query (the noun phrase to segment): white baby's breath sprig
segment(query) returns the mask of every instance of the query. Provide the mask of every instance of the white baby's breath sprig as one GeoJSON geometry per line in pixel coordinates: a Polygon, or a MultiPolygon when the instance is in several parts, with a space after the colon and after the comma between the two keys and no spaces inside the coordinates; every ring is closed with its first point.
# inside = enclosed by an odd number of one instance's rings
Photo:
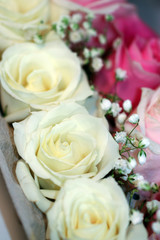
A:
{"type": "Polygon", "coordinates": [[[132,170],[133,169],[136,167],[137,163],[135,158],[131,157],[128,158],[129,166],[132,170]]]}
{"type": "Polygon", "coordinates": [[[120,124],[124,124],[125,120],[127,119],[127,115],[123,112],[119,114],[117,118],[117,122],[120,124]]]}
{"type": "Polygon", "coordinates": [[[94,72],[99,72],[103,66],[103,60],[100,58],[98,57],[96,57],[92,59],[91,65],[94,72]]]}
{"type": "Polygon", "coordinates": [[[132,224],[135,224],[133,225],[138,224],[142,222],[144,217],[143,213],[139,212],[141,211],[135,210],[133,209],[131,212],[130,221],[131,219],[132,224]]]}
{"type": "Polygon", "coordinates": [[[100,104],[102,109],[103,110],[107,112],[107,111],[111,109],[112,104],[110,100],[106,99],[103,98],[100,104]]]}
{"type": "Polygon", "coordinates": [[[138,147],[141,148],[147,148],[150,144],[150,142],[148,138],[143,138],[143,139],[139,141],[139,143],[138,147]]]}
{"type": "Polygon", "coordinates": [[[116,132],[115,137],[114,137],[117,143],[120,143],[125,144],[125,143],[127,139],[126,136],[127,138],[127,133],[123,131],[119,132],[116,132]]]}
{"type": "Polygon", "coordinates": [[[118,81],[123,81],[127,76],[127,71],[120,68],[117,68],[115,72],[117,82],[118,81]]]}
{"type": "Polygon", "coordinates": [[[139,150],[141,151],[138,153],[138,160],[141,166],[142,165],[146,163],[146,154],[143,150],[139,150]]]}
{"type": "Polygon", "coordinates": [[[122,109],[118,103],[114,102],[112,104],[111,114],[112,112],[113,117],[117,117],[119,113],[120,113],[122,109]]]}
{"type": "Polygon", "coordinates": [[[138,114],[133,114],[129,117],[128,121],[133,124],[137,124],[139,122],[139,118],[138,114]]]}
{"type": "Polygon", "coordinates": [[[129,113],[132,109],[132,104],[130,100],[128,99],[124,101],[123,104],[123,108],[125,112],[129,113]]]}
{"type": "Polygon", "coordinates": [[[153,201],[148,201],[146,204],[147,209],[149,212],[154,210],[153,209],[156,211],[159,207],[160,209],[160,202],[156,200],[151,200],[153,201]]]}
{"type": "Polygon", "coordinates": [[[160,222],[156,221],[157,222],[152,223],[152,229],[155,234],[160,234],[160,222]]]}

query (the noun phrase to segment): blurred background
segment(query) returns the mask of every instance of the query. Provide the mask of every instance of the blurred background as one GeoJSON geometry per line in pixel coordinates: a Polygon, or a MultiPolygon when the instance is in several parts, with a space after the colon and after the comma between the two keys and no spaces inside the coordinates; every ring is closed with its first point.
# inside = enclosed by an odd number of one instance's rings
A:
{"type": "Polygon", "coordinates": [[[153,29],[158,33],[160,34],[160,0],[128,0],[128,2],[135,4],[137,6],[138,12],[141,18],[153,29]]]}

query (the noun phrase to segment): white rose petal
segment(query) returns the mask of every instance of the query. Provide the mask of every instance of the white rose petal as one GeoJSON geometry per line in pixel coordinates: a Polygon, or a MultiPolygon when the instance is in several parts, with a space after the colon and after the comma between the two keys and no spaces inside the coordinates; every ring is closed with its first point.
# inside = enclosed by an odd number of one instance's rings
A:
{"type": "Polygon", "coordinates": [[[79,179],[67,181],[61,190],[59,194],[53,207],[49,210],[47,214],[49,225],[50,236],[51,240],[67,239],[72,240],[86,239],[91,240],[95,239],[108,240],[113,239],[122,240],[126,240],[126,233],[129,222],[129,211],[128,204],[124,195],[121,189],[117,184],[114,179],[109,178],[97,183],[92,180],[88,179],[79,179]]]}
{"type": "Polygon", "coordinates": [[[77,56],[69,50],[63,42],[57,40],[47,43],[43,46],[38,46],[32,43],[27,43],[16,45],[7,49],[3,54],[0,67],[1,81],[2,86],[1,91],[1,105],[4,112],[7,107],[7,115],[6,120],[11,121],[19,120],[27,116],[19,116],[18,112],[27,109],[46,109],[55,105],[62,101],[81,101],[93,94],[90,88],[85,75],[81,68],[80,62],[77,56]]]}
{"type": "Polygon", "coordinates": [[[116,160],[119,158],[118,145],[114,140],[108,131],[107,127],[104,123],[102,119],[90,116],[85,108],[75,103],[63,103],[48,112],[43,111],[39,112],[34,112],[30,117],[19,123],[14,123],[14,139],[19,154],[29,165],[32,170],[38,177],[42,188],[47,189],[57,189],[55,186],[61,187],[66,179],[76,178],[80,176],[85,177],[91,177],[98,180],[105,176],[114,166],[116,160]]]}

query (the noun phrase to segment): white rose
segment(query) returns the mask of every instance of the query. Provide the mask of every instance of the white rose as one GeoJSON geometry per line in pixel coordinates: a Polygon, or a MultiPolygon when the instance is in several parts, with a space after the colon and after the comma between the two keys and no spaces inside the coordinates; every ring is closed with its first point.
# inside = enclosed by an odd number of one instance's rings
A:
{"type": "MultiPolygon", "coordinates": [[[[51,240],[68,240],[109,240],[113,239],[118,240],[147,240],[147,232],[143,224],[129,225],[129,208],[123,192],[121,188],[120,188],[112,177],[96,182],[90,179],[81,178],[74,180],[70,180],[65,183],[58,194],[55,204],[47,199],[43,195],[43,189],[39,189],[39,185],[35,176],[35,181],[33,178],[26,163],[25,164],[22,160],[17,162],[16,171],[16,175],[24,193],[28,200],[34,202],[42,212],[47,213],[48,223],[48,231],[51,240]]],[[[47,239],[49,237],[47,233],[47,239]]]]}
{"type": "Polygon", "coordinates": [[[129,209],[127,201],[124,194],[122,190],[118,185],[113,178],[108,178],[99,182],[95,182],[90,179],[79,179],[67,181],[61,189],[55,203],[51,209],[47,213],[48,222],[49,226],[50,238],[52,240],[70,239],[68,240],[109,240],[113,239],[118,240],[126,240],[132,239],[147,240],[147,236],[146,233],[144,234],[142,229],[138,228],[139,232],[134,232],[133,236],[133,228],[128,237],[127,231],[129,223],[129,209]]]}
{"type": "Polygon", "coordinates": [[[7,110],[7,121],[11,122],[23,119],[30,111],[30,109],[43,109],[57,104],[62,101],[71,100],[75,100],[80,101],[86,99],[89,95],[93,95],[91,91],[85,75],[82,71],[79,59],[75,54],[70,51],[64,43],[58,40],[52,41],[54,42],[47,43],[43,46],[39,46],[33,43],[24,43],[13,46],[9,48],[4,52],[0,66],[1,90],[1,103],[3,111],[7,110]]]}
{"type": "Polygon", "coordinates": [[[58,6],[54,0],[32,0],[28,1],[24,0],[1,0],[0,3],[0,52],[4,51],[8,47],[16,43],[25,42],[26,40],[29,41],[34,39],[35,34],[42,34],[50,29],[49,24],[53,22],[58,21],[61,16],[68,14],[68,10],[67,10],[62,6],[58,6]]]}
{"type": "Polygon", "coordinates": [[[18,123],[13,123],[14,131],[14,139],[19,155],[27,162],[34,173],[38,178],[39,183],[42,188],[47,190],[51,189],[52,190],[59,189],[67,179],[74,179],[81,176],[90,178],[99,179],[103,178],[114,166],[116,161],[119,157],[118,144],[114,141],[102,119],[94,117],[88,114],[87,110],[83,107],[75,103],[63,103],[48,112],[43,111],[32,113],[32,115],[23,121],[18,123]]]}
{"type": "Polygon", "coordinates": [[[34,0],[30,1],[20,0],[6,0],[8,1],[2,0],[4,1],[0,1],[0,52],[1,52],[5,49],[11,45],[15,43],[23,42],[26,40],[31,40],[36,33],[37,33],[38,29],[42,24],[44,29],[48,28],[49,27],[45,25],[49,21],[50,13],[50,5],[49,0],[34,0]],[[43,22],[43,24],[39,23],[43,22]]]}

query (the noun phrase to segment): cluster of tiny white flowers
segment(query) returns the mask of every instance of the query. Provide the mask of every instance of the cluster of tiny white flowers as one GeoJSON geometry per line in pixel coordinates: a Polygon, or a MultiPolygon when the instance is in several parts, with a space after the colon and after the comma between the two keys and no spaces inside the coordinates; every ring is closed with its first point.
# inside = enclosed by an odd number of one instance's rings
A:
{"type": "Polygon", "coordinates": [[[147,210],[150,211],[153,209],[157,208],[158,209],[159,208],[160,210],[160,202],[157,200],[151,200],[153,201],[148,201],[146,204],[147,210]]]}
{"type": "Polygon", "coordinates": [[[103,66],[103,62],[101,58],[96,57],[94,58],[93,59],[91,65],[94,71],[95,72],[99,72],[103,66]]]}
{"type": "Polygon", "coordinates": [[[119,104],[114,102],[113,104],[112,102],[112,106],[111,110],[113,117],[117,117],[119,113],[120,113],[122,109],[119,104]]]}
{"type": "Polygon", "coordinates": [[[116,50],[122,42],[122,39],[120,38],[118,38],[114,40],[113,44],[113,48],[116,50]]]}
{"type": "Polygon", "coordinates": [[[120,68],[117,68],[115,72],[116,76],[116,79],[119,81],[124,81],[122,80],[126,79],[127,75],[127,71],[120,68]]]}
{"type": "Polygon", "coordinates": [[[123,159],[120,159],[116,161],[115,166],[115,170],[120,170],[122,174],[124,174],[127,178],[127,175],[131,173],[132,170],[129,165],[127,160],[123,159]]]}
{"type": "Polygon", "coordinates": [[[141,212],[137,210],[133,210],[130,217],[130,221],[133,222],[131,223],[135,225],[141,223],[142,222],[144,217],[143,213],[141,213],[141,212]]]}
{"type": "Polygon", "coordinates": [[[125,144],[125,143],[127,139],[126,136],[127,138],[127,133],[123,131],[119,132],[116,132],[115,137],[114,137],[117,143],[120,143],[125,144]]]}
{"type": "Polygon", "coordinates": [[[110,109],[111,109],[112,104],[110,100],[106,99],[102,99],[101,103],[100,103],[102,110],[106,111],[106,112],[110,109]]]}
{"type": "Polygon", "coordinates": [[[117,117],[119,113],[120,113],[122,109],[119,104],[115,102],[111,103],[111,101],[107,99],[102,99],[101,104],[101,106],[102,110],[107,111],[105,112],[110,113],[113,117],[117,117]]]}

